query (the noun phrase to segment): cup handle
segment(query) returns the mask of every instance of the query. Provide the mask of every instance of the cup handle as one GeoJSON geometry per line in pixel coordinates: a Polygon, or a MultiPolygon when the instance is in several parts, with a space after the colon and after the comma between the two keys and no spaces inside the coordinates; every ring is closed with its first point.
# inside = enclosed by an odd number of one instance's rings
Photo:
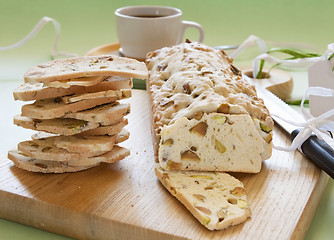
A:
{"type": "Polygon", "coordinates": [[[204,36],[204,31],[201,25],[195,22],[191,21],[187,21],[183,20],[182,23],[183,24],[182,27],[181,38],[180,36],[179,42],[182,42],[182,40],[184,36],[185,31],[186,29],[191,27],[195,28],[199,31],[199,35],[198,42],[203,42],[204,36]]]}

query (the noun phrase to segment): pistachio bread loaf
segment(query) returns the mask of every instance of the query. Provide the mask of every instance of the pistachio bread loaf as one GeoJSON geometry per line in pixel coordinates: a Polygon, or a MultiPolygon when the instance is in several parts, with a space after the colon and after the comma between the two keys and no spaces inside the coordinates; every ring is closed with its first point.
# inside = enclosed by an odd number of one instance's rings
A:
{"type": "Polygon", "coordinates": [[[168,47],[157,50],[147,55],[146,64],[149,71],[149,77],[147,81],[147,87],[152,103],[152,112],[154,144],[156,159],[162,168],[166,170],[226,171],[255,173],[260,171],[263,160],[267,159],[271,156],[272,146],[272,137],[273,121],[262,100],[257,97],[255,87],[244,78],[239,70],[232,64],[232,60],[224,51],[216,50],[200,43],[193,42],[187,42],[172,47],[168,47]]]}

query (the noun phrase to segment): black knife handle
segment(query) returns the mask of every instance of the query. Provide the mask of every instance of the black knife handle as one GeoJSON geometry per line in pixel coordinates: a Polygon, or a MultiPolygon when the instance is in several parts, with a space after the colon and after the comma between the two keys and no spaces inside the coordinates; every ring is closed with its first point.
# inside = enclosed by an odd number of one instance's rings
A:
{"type": "MultiPolygon", "coordinates": [[[[327,173],[330,177],[334,179],[334,151],[325,141],[318,139],[315,135],[311,135],[302,145],[301,148],[303,153],[316,165],[327,173]]],[[[295,129],[291,134],[292,139],[294,139],[300,131],[299,129],[295,129]]]]}

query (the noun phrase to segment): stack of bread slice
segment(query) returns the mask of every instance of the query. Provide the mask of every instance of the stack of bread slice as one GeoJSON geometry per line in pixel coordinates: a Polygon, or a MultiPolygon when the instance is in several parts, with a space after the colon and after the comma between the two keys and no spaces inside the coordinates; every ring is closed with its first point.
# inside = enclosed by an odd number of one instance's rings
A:
{"type": "Polygon", "coordinates": [[[129,133],[124,128],[129,121],[125,118],[130,111],[130,105],[119,100],[131,97],[132,78],[146,79],[147,71],[145,64],[132,59],[110,56],[85,56],[57,60],[36,66],[27,71],[24,77],[25,83],[14,90],[14,100],[35,101],[22,106],[21,114],[14,117],[14,124],[29,129],[40,131],[33,135],[31,140],[20,142],[15,150],[8,151],[8,157],[17,167],[34,172],[53,173],[74,172],[90,168],[98,165],[103,162],[110,163],[123,159],[130,154],[129,150],[119,146],[118,143],[125,141],[129,137],[129,133]]]}

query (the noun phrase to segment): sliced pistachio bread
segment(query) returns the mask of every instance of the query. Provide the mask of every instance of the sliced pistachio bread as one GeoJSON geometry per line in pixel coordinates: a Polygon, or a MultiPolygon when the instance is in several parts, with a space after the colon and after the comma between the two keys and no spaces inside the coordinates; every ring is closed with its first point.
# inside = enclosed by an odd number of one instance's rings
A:
{"type": "Polygon", "coordinates": [[[87,86],[77,85],[73,85],[68,82],[69,87],[48,87],[41,83],[24,83],[15,89],[14,90],[13,95],[15,100],[27,101],[44,99],[47,98],[52,98],[69,95],[81,93],[86,93],[97,92],[101,91],[110,90],[131,89],[133,85],[131,78],[108,77],[104,80],[94,85],[87,86]]]}
{"type": "Polygon", "coordinates": [[[228,57],[224,51],[217,50],[200,43],[187,42],[171,47],[163,48],[148,54],[146,64],[149,71],[149,77],[147,83],[147,89],[150,95],[152,106],[152,114],[155,154],[162,168],[169,169],[205,170],[228,171],[255,172],[260,171],[262,160],[267,159],[271,156],[272,148],[272,137],[273,121],[262,99],[258,98],[254,85],[248,82],[241,73],[232,63],[232,59],[228,57]],[[202,128],[201,133],[195,136],[197,128],[202,128]],[[212,119],[227,119],[224,123],[212,119]]]}
{"type": "Polygon", "coordinates": [[[33,158],[54,161],[60,161],[79,160],[80,158],[84,158],[97,156],[106,153],[112,149],[115,141],[115,136],[106,138],[99,137],[98,140],[92,139],[88,139],[83,137],[61,136],[56,136],[43,139],[38,139],[25,141],[18,143],[18,150],[28,156],[33,158]]]}
{"type": "Polygon", "coordinates": [[[34,119],[18,115],[14,117],[14,124],[21,127],[38,131],[44,131],[50,133],[63,135],[67,136],[72,135],[83,132],[88,130],[97,128],[100,126],[99,123],[90,122],[82,120],[67,118],[42,119],[34,119]]]}
{"type": "Polygon", "coordinates": [[[22,153],[29,157],[42,160],[57,161],[61,162],[66,161],[81,161],[84,159],[94,157],[101,157],[112,150],[114,145],[121,142],[127,140],[129,136],[128,131],[123,130],[123,132],[115,135],[109,136],[56,136],[45,138],[36,139],[20,142],[18,145],[18,150],[22,153]]]}
{"type": "Polygon", "coordinates": [[[113,102],[117,100],[117,97],[108,97],[93,99],[88,99],[66,104],[63,101],[61,97],[56,97],[58,98],[54,98],[44,99],[38,100],[31,104],[27,104],[22,106],[21,111],[21,115],[27,117],[41,119],[50,119],[62,117],[66,114],[80,111],[92,108],[96,106],[105,104],[113,102]]]}
{"type": "Polygon", "coordinates": [[[183,171],[165,171],[160,166],[156,166],[155,171],[156,175],[169,192],[179,200],[192,214],[200,223],[210,230],[219,230],[245,222],[251,215],[251,211],[247,199],[246,192],[242,183],[233,177],[225,173],[211,172],[183,171]]]}
{"type": "Polygon", "coordinates": [[[122,160],[130,154],[129,150],[115,145],[111,151],[104,154],[100,156],[82,159],[78,160],[60,161],[51,161],[32,158],[23,153],[16,150],[10,150],[8,153],[8,158],[19,168],[24,169],[28,171],[46,173],[57,173],[76,172],[88,169],[99,165],[104,162],[107,163],[113,163],[122,160]]]}
{"type": "Polygon", "coordinates": [[[146,79],[147,75],[147,70],[144,63],[138,61],[133,59],[108,55],[103,56],[83,56],[64,59],[59,59],[32,67],[24,75],[25,82],[33,83],[40,82],[46,83],[56,81],[63,81],[65,80],[86,77],[105,76],[116,76],[134,78],[146,79]]]}

